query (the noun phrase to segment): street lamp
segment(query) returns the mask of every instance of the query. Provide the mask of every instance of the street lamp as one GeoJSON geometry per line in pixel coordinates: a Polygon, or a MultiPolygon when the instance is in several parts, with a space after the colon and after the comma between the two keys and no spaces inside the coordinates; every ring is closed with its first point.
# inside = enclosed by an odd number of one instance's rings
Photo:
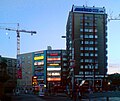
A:
{"type": "MultiPolygon", "coordinates": [[[[83,40],[82,38],[77,38],[72,41],[72,59],[69,61],[70,62],[70,68],[71,68],[71,71],[70,72],[72,72],[71,74],[72,74],[72,91],[74,92],[75,89],[75,73],[74,72],[75,72],[75,69],[74,68],[75,68],[75,55],[74,54],[75,53],[75,43],[76,41],[80,41],[83,40]]],[[[66,39],[70,37],[62,36],[62,38],[66,38],[66,39]]],[[[73,93],[74,94],[74,93],[73,93]]],[[[74,96],[74,95],[73,96],[74,96]]]]}

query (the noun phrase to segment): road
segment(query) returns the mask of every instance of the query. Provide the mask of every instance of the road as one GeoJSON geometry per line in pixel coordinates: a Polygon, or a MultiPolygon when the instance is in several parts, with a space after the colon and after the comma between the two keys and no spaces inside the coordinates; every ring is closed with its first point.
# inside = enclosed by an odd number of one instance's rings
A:
{"type": "Polygon", "coordinates": [[[38,95],[26,94],[22,94],[18,96],[13,96],[12,99],[12,101],[70,101],[70,99],[66,98],[68,97],[62,96],[52,96],[40,97],[36,96],[38,95]]]}
{"type": "MultiPolygon", "coordinates": [[[[66,97],[67,96],[59,96],[61,95],[55,96],[46,96],[42,98],[43,97],[38,97],[37,95],[27,94],[22,94],[18,96],[13,96],[12,99],[12,101],[74,101],[72,100],[71,99],[66,97]]],[[[108,101],[106,97],[101,97],[99,98],[94,98],[88,99],[90,98],[80,100],[82,101],[108,101]]],[[[120,97],[111,97],[110,96],[109,101],[120,101],[120,97]]],[[[78,101],[79,101],[79,100],[75,100],[78,101]]]]}

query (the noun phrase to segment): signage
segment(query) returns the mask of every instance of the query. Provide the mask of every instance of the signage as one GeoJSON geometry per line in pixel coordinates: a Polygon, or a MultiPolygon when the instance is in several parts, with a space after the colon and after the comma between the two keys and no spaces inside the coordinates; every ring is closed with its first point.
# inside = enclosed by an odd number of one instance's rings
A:
{"type": "Polygon", "coordinates": [[[47,81],[61,81],[61,78],[47,78],[47,81]]]}
{"type": "Polygon", "coordinates": [[[50,66],[59,66],[59,64],[54,64],[56,63],[52,64],[47,64],[50,66]]]}
{"type": "Polygon", "coordinates": [[[34,57],[34,60],[40,60],[44,59],[44,56],[38,56],[34,57]]]}
{"type": "Polygon", "coordinates": [[[44,74],[44,73],[39,71],[35,71],[35,76],[43,76],[44,74]]]}
{"type": "Polygon", "coordinates": [[[58,53],[51,53],[50,56],[58,56],[58,53]]]}
{"type": "Polygon", "coordinates": [[[56,72],[52,73],[47,73],[48,76],[60,76],[60,73],[56,72]]]}
{"type": "Polygon", "coordinates": [[[104,14],[105,12],[105,8],[94,7],[90,7],[78,6],[73,6],[73,12],[77,12],[86,13],[93,13],[104,14]]]}
{"type": "Polygon", "coordinates": [[[61,70],[61,68],[47,68],[47,71],[56,71],[61,70]]]}
{"type": "Polygon", "coordinates": [[[47,58],[48,61],[59,60],[61,60],[61,58],[47,58]]]}
{"type": "Polygon", "coordinates": [[[43,65],[44,65],[44,61],[40,61],[42,62],[34,62],[34,66],[40,65],[38,66],[43,65]]]}

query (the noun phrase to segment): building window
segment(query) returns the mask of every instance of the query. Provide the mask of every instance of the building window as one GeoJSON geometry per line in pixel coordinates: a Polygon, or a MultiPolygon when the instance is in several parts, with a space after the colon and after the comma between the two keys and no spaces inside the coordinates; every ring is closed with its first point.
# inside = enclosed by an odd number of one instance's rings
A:
{"type": "Polygon", "coordinates": [[[80,56],[83,56],[83,53],[80,53],[80,56]]]}
{"type": "Polygon", "coordinates": [[[97,52],[96,54],[95,52],[95,56],[98,56],[97,52]]]}
{"type": "Polygon", "coordinates": [[[95,38],[98,38],[97,34],[96,36],[95,34],[95,38]]]}
{"type": "Polygon", "coordinates": [[[68,60],[65,58],[63,58],[63,60],[68,60]]]}
{"type": "Polygon", "coordinates": [[[83,35],[80,35],[80,38],[83,38],[83,35]]]}
{"type": "Polygon", "coordinates": [[[95,29],[95,32],[97,32],[97,29],[95,29]]]}
{"type": "Polygon", "coordinates": [[[89,29],[85,29],[85,32],[89,32],[89,29]]]}
{"type": "Polygon", "coordinates": [[[30,57],[32,56],[28,56],[28,59],[32,58],[30,57]]]}
{"type": "Polygon", "coordinates": [[[84,72],[79,72],[80,75],[84,74],[82,73],[84,72]]]}
{"type": "Polygon", "coordinates": [[[95,44],[98,44],[97,40],[96,42],[95,40],[95,44]]]}
{"type": "Polygon", "coordinates": [[[83,59],[81,59],[80,62],[83,62],[83,59]]]}
{"type": "Polygon", "coordinates": [[[85,59],[85,62],[89,62],[89,59],[85,59]]]}
{"type": "Polygon", "coordinates": [[[90,72],[85,72],[86,75],[90,74],[88,73],[90,72]]]}
{"type": "Polygon", "coordinates": [[[93,35],[89,35],[89,38],[93,38],[93,35]]]}
{"type": "Polygon", "coordinates": [[[89,36],[87,35],[85,35],[85,38],[89,38],[89,36]]]}
{"type": "Polygon", "coordinates": [[[92,53],[90,53],[90,56],[94,56],[94,54],[92,53]]]}
{"type": "Polygon", "coordinates": [[[81,27],[80,32],[83,32],[83,29],[81,27]]]}
{"type": "Polygon", "coordinates": [[[97,46],[96,48],[95,46],[95,50],[98,50],[97,46]]]}
{"type": "Polygon", "coordinates": [[[85,65],[85,69],[88,69],[88,65],[85,65]]]}
{"type": "Polygon", "coordinates": [[[28,61],[28,64],[30,64],[30,61],[28,61]]]}
{"type": "Polygon", "coordinates": [[[83,20],[83,18],[84,17],[80,16],[80,20],[83,20]]]}
{"type": "Polygon", "coordinates": [[[85,44],[89,44],[89,41],[85,41],[85,44]]]}
{"type": "Polygon", "coordinates": [[[89,29],[89,32],[93,32],[93,29],[89,29]]]}
{"type": "Polygon", "coordinates": [[[80,26],[83,26],[83,24],[84,23],[80,22],[80,26]]]}
{"type": "Polygon", "coordinates": [[[83,50],[83,47],[80,47],[80,50],[83,50]]]}
{"type": "Polygon", "coordinates": [[[94,42],[92,41],[90,41],[89,44],[94,44],[94,42]]]}
{"type": "Polygon", "coordinates": [[[89,47],[85,47],[85,50],[89,50],[89,47]]]}
{"type": "Polygon", "coordinates": [[[98,64],[96,64],[95,67],[95,69],[98,69],[98,64]]]}
{"type": "Polygon", "coordinates": [[[93,47],[89,47],[89,50],[93,50],[93,47]]]}
{"type": "Polygon", "coordinates": [[[85,53],[85,56],[89,56],[89,53],[85,53]]]}

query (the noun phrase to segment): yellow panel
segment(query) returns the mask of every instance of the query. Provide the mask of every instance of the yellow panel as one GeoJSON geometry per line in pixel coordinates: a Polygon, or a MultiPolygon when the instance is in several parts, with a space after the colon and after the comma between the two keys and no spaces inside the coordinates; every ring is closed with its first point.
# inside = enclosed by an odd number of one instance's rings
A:
{"type": "Polygon", "coordinates": [[[40,60],[44,59],[44,56],[38,56],[33,58],[35,59],[33,60],[40,60]]]}
{"type": "Polygon", "coordinates": [[[59,64],[49,64],[49,66],[59,66],[59,64]]]}

